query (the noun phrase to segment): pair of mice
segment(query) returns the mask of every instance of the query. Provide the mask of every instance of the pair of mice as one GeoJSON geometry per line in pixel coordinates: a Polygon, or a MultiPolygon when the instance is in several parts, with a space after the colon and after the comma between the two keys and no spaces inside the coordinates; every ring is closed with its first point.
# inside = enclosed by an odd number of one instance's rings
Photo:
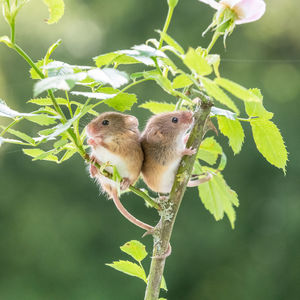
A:
{"type": "MultiPolygon", "coordinates": [[[[123,179],[120,185],[120,190],[125,190],[131,185],[135,183],[141,173],[144,180],[148,187],[154,191],[160,193],[169,193],[173,185],[176,173],[182,156],[195,154],[195,149],[186,149],[186,133],[193,123],[193,114],[189,111],[176,111],[174,112],[166,113],[155,115],[149,119],[144,131],[140,134],[138,127],[138,120],[134,116],[113,112],[106,112],[101,114],[87,125],[86,132],[88,137],[87,142],[91,147],[91,154],[90,175],[97,180],[101,187],[114,202],[119,211],[130,221],[136,225],[148,231],[152,231],[153,227],[140,221],[130,214],[123,206],[119,199],[118,192],[118,184],[113,180],[101,175],[99,171],[93,162],[103,164],[108,162],[112,165],[116,167],[120,175],[123,179]]],[[[113,173],[112,167],[105,167],[106,171],[113,173]]]]}

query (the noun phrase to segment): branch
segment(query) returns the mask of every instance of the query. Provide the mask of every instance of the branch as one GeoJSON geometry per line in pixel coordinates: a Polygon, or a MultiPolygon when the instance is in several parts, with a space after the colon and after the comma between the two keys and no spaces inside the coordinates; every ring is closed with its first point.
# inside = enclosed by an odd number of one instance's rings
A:
{"type": "MultiPolygon", "coordinates": [[[[176,217],[188,182],[191,175],[196,157],[196,155],[191,156],[184,156],[180,164],[169,198],[164,204],[165,210],[161,215],[161,219],[157,229],[153,236],[154,238],[154,242],[152,259],[148,281],[144,300],[157,300],[159,296],[161,281],[163,274],[166,259],[166,255],[171,236],[176,217]]],[[[194,116],[195,121],[187,144],[187,148],[193,148],[198,149],[201,143],[205,130],[205,123],[212,107],[212,101],[202,96],[201,102],[195,111],[194,116]]]]}

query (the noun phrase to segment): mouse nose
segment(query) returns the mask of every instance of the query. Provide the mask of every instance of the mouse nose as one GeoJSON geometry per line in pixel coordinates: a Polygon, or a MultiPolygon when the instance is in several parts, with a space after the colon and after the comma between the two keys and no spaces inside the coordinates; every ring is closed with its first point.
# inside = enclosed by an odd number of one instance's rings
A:
{"type": "Polygon", "coordinates": [[[93,127],[94,129],[94,127],[92,123],[91,123],[87,125],[86,128],[86,133],[88,137],[92,137],[94,133],[93,127]]]}
{"type": "Polygon", "coordinates": [[[193,113],[190,111],[182,111],[182,121],[185,123],[191,124],[193,121],[193,113]]]}

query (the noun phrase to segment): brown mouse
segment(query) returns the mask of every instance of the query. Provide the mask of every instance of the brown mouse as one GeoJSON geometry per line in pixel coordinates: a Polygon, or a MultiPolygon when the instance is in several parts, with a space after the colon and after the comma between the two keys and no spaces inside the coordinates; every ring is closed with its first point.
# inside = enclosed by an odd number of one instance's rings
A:
{"type": "Polygon", "coordinates": [[[175,111],[173,112],[155,115],[149,119],[141,137],[141,142],[144,153],[144,160],[142,168],[142,177],[149,188],[158,193],[168,193],[171,191],[179,164],[183,155],[192,155],[196,153],[196,149],[186,149],[186,135],[187,131],[191,126],[193,122],[193,114],[189,111],[175,111]]]}
{"type": "MultiPolygon", "coordinates": [[[[123,179],[120,185],[121,190],[125,190],[131,185],[135,183],[139,176],[144,158],[143,152],[139,141],[140,135],[138,128],[138,121],[134,116],[113,112],[106,112],[101,114],[87,125],[86,131],[88,138],[87,143],[92,147],[91,156],[91,160],[100,164],[108,163],[116,167],[120,175],[123,179]]],[[[118,184],[114,181],[101,174],[95,165],[91,162],[90,167],[90,175],[97,180],[101,187],[114,202],[119,211],[130,221],[136,225],[148,231],[153,229],[153,227],[138,220],[127,211],[119,200],[118,191],[118,184]]],[[[112,174],[114,169],[111,167],[106,167],[105,170],[112,174]]]]}

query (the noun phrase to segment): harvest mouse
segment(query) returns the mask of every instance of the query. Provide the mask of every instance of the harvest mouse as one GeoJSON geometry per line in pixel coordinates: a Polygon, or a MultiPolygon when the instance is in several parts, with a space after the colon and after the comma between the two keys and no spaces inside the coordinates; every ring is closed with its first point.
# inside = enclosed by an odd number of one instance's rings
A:
{"type": "Polygon", "coordinates": [[[144,153],[144,162],[142,168],[142,175],[145,182],[153,191],[161,193],[168,193],[171,191],[179,164],[183,155],[192,155],[196,153],[196,149],[187,149],[185,145],[186,143],[186,133],[193,123],[193,114],[189,111],[176,111],[174,112],[166,113],[155,115],[150,118],[141,137],[141,142],[144,153]]]}
{"type": "MultiPolygon", "coordinates": [[[[123,179],[120,184],[121,190],[125,190],[138,179],[140,173],[144,155],[139,141],[140,133],[138,129],[138,121],[134,116],[113,112],[106,112],[101,114],[89,123],[86,130],[88,138],[87,142],[92,148],[90,157],[92,162],[96,162],[100,164],[108,163],[116,167],[120,175],[123,179]]],[[[138,220],[127,211],[119,200],[118,191],[118,184],[114,181],[101,174],[95,165],[91,162],[90,167],[90,175],[97,180],[102,189],[112,198],[118,210],[130,221],[136,225],[148,231],[153,229],[153,227],[138,220]]],[[[112,174],[114,169],[111,167],[106,167],[105,170],[112,174]]]]}

